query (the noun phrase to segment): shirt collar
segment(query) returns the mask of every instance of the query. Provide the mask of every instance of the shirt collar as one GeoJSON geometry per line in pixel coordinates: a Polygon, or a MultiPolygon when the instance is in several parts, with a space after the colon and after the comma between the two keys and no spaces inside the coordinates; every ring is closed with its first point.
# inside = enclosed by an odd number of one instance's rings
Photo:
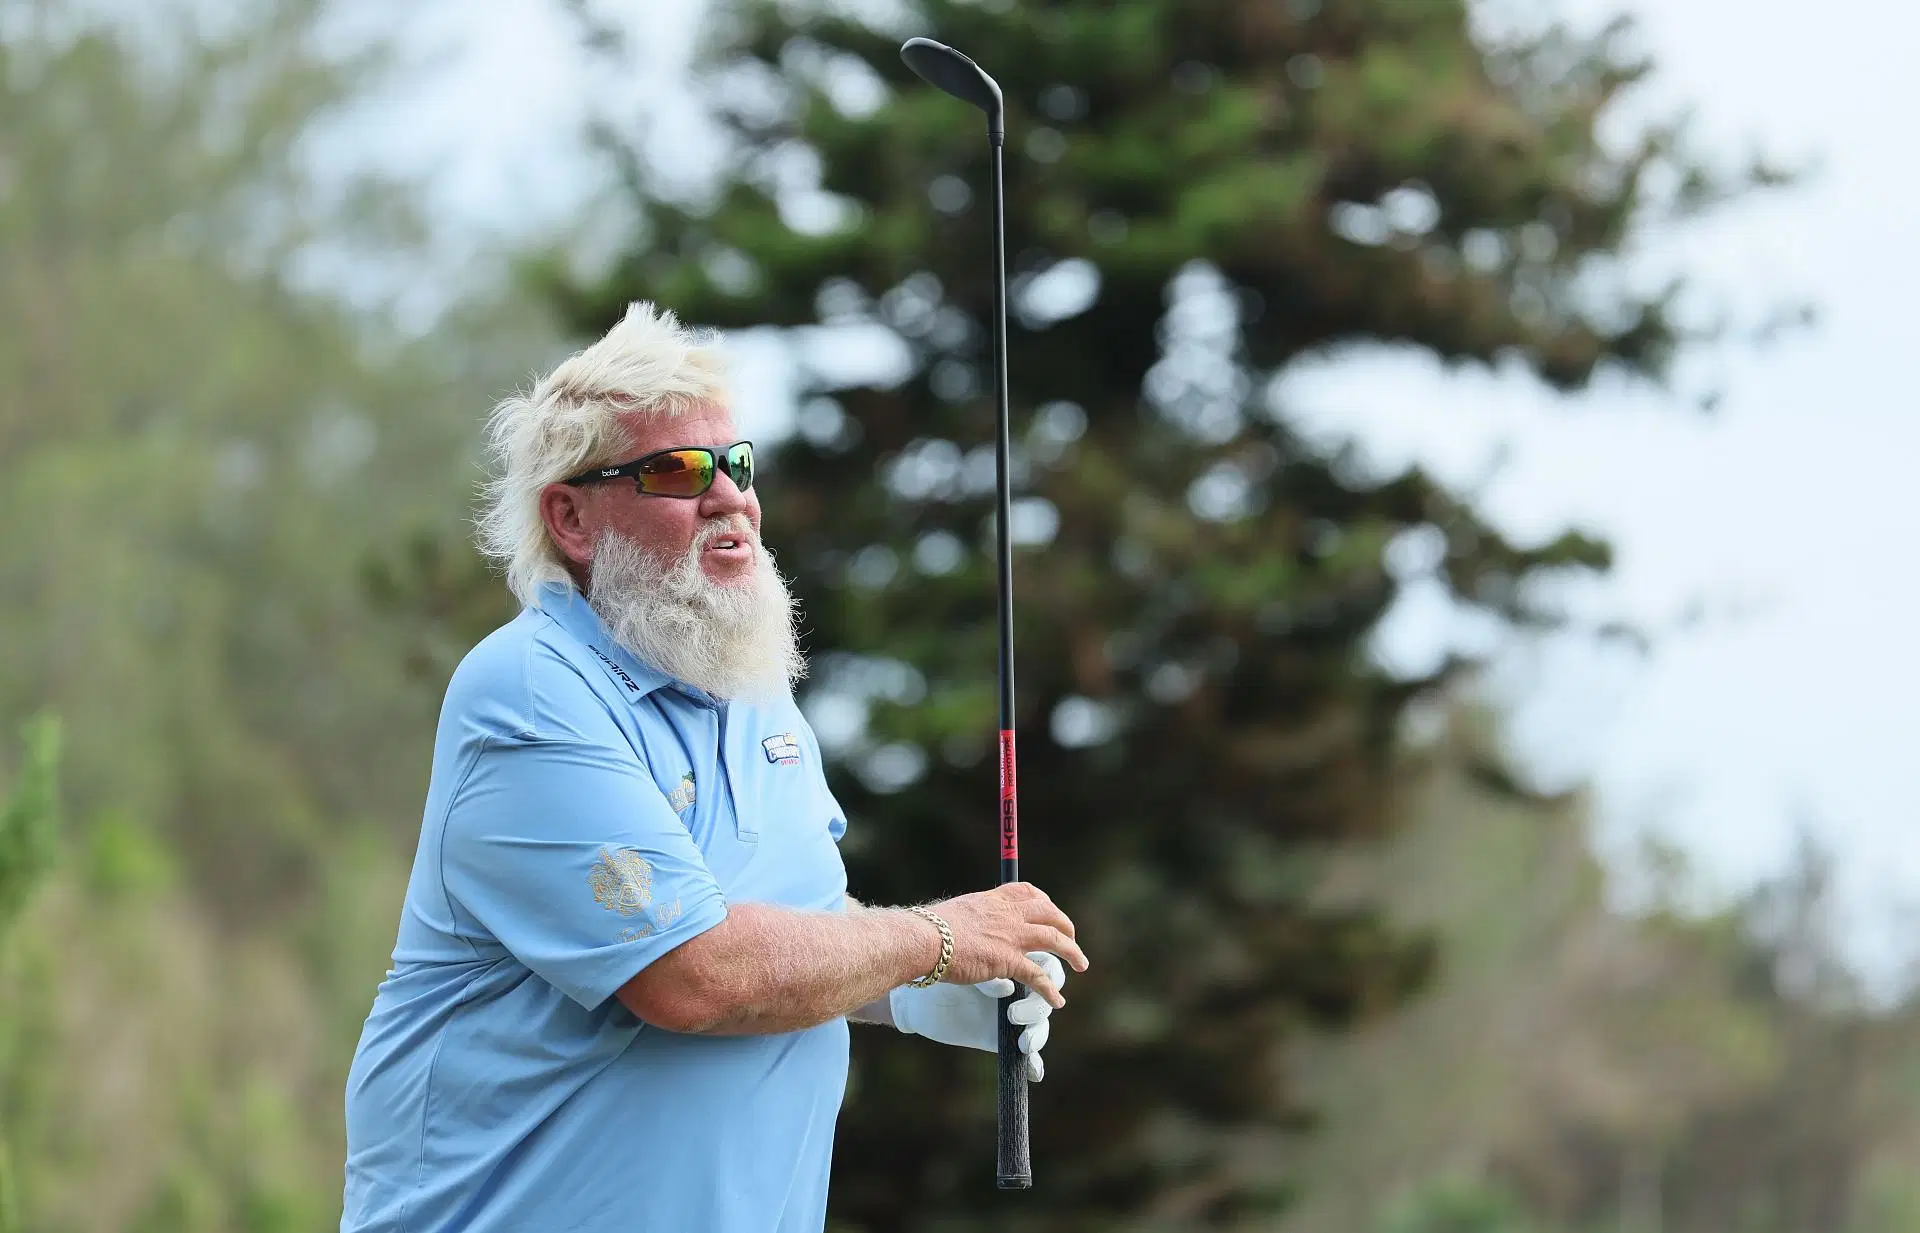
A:
{"type": "Polygon", "coordinates": [[[664,687],[674,687],[704,701],[710,701],[703,693],[689,689],[631,654],[614,639],[604,622],[578,590],[569,584],[550,582],[541,585],[535,606],[575,639],[587,648],[630,702],[637,703],[654,691],[664,687]]]}

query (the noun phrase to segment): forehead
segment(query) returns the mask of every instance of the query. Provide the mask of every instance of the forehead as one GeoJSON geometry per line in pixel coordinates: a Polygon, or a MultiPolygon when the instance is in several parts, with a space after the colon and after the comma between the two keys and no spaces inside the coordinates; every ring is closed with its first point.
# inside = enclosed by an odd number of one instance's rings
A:
{"type": "Polygon", "coordinates": [[[678,414],[643,412],[623,412],[617,417],[635,453],[645,453],[682,446],[730,444],[739,439],[729,410],[723,403],[704,401],[689,406],[678,414]]]}

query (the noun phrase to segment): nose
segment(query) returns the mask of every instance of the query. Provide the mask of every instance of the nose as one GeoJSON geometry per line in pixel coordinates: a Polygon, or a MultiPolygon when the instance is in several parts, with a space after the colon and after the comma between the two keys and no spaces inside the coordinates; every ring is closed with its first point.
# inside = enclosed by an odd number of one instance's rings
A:
{"type": "Polygon", "coordinates": [[[744,515],[757,527],[757,504],[751,495],[740,490],[728,474],[722,471],[716,474],[709,489],[700,499],[700,514],[704,518],[744,515]]]}

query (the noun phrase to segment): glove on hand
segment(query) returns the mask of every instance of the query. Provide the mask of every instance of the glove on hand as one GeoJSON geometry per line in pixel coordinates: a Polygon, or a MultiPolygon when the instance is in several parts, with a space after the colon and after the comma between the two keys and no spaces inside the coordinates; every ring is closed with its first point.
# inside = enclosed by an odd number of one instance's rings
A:
{"type": "MultiPolygon", "coordinates": [[[[1016,992],[1015,981],[1003,978],[972,985],[938,984],[923,988],[902,985],[890,991],[889,1002],[895,1027],[906,1034],[918,1034],[951,1045],[995,1052],[999,1048],[995,1014],[999,1000],[1016,992]]],[[[1050,1003],[1032,991],[1009,1006],[1008,1021],[1022,1027],[1018,1047],[1026,1058],[1028,1081],[1039,1083],[1045,1075],[1041,1051],[1049,1037],[1050,1003]]],[[[1057,989],[1064,986],[1065,968],[1057,956],[1044,952],[1032,952],[1027,956],[1047,970],[1057,989]]]]}

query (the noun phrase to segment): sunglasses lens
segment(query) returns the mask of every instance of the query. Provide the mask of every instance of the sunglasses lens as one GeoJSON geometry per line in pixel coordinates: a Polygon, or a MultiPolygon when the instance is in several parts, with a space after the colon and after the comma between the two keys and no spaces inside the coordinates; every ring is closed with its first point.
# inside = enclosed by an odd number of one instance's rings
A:
{"type": "Polygon", "coordinates": [[[751,487],[754,475],[754,457],[751,443],[741,442],[729,448],[727,457],[729,474],[738,489],[744,491],[751,487]]]}
{"type": "Polygon", "coordinates": [[[715,472],[714,458],[711,452],[697,448],[667,452],[651,458],[641,470],[638,477],[640,490],[645,493],[677,497],[699,496],[710,488],[715,472]]]}

